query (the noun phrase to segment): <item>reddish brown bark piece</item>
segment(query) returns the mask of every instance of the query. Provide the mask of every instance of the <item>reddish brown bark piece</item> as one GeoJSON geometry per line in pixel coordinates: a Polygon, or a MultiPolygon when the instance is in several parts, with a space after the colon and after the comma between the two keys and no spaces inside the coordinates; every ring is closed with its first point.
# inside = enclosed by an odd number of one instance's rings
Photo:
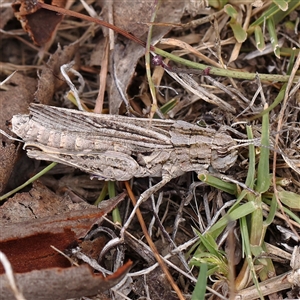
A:
{"type": "MultiPolygon", "coordinates": [[[[52,216],[31,221],[24,222],[5,225],[1,227],[0,244],[0,250],[6,254],[15,272],[21,273],[49,268],[58,267],[66,268],[70,265],[68,260],[53,250],[50,246],[52,245],[63,251],[71,244],[78,241],[78,239],[84,237],[93,225],[101,222],[101,217],[110,211],[123,199],[125,194],[124,193],[115,198],[102,202],[100,208],[92,207],[68,212],[52,216]]],[[[1,265],[0,274],[4,271],[1,265]]]]}
{"type": "MultiPolygon", "coordinates": [[[[53,300],[53,299],[60,300],[60,299],[79,298],[85,296],[92,296],[105,291],[116,285],[126,274],[131,266],[132,263],[130,261],[120,268],[113,274],[105,278],[100,274],[94,274],[86,264],[79,267],[72,267],[65,269],[55,268],[44,270],[38,270],[22,274],[16,274],[16,279],[19,290],[21,291],[26,299],[53,300]]],[[[12,293],[7,280],[6,275],[0,275],[0,291],[1,299],[14,300],[15,298],[12,293]]]]}
{"type": "MultiPolygon", "coordinates": [[[[37,9],[36,5],[36,1],[30,0],[16,0],[12,5],[16,18],[20,21],[23,28],[29,35],[33,41],[36,45],[41,46],[45,45],[51,38],[57,27],[62,20],[64,16],[55,12],[44,9],[37,9]]],[[[66,0],[52,0],[50,4],[60,7],[65,7],[66,0]]],[[[41,0],[40,2],[45,2],[41,0]]]]}

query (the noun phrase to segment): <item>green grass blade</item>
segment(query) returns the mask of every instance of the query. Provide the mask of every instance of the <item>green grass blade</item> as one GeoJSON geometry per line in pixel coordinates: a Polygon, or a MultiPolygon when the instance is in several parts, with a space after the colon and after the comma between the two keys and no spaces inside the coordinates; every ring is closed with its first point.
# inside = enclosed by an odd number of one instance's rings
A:
{"type": "Polygon", "coordinates": [[[278,187],[278,197],[282,203],[288,207],[293,210],[300,211],[300,195],[293,192],[287,191],[286,191],[280,187],[278,187]]]}
{"type": "Polygon", "coordinates": [[[237,191],[237,188],[235,184],[229,183],[224,181],[209,174],[201,174],[199,175],[198,176],[199,180],[200,180],[208,184],[209,185],[221,190],[232,195],[236,195],[237,191]]]}
{"type": "Polygon", "coordinates": [[[277,34],[274,20],[272,17],[266,20],[267,27],[270,35],[270,39],[273,51],[276,56],[276,57],[280,58],[280,49],[279,47],[277,34]]]}
{"type": "Polygon", "coordinates": [[[281,11],[287,11],[288,7],[288,1],[284,0],[272,0],[274,4],[276,4],[279,8],[281,11]]]}
{"type": "Polygon", "coordinates": [[[23,184],[11,191],[5,194],[0,197],[0,201],[2,201],[9,197],[15,193],[22,189],[36,180],[53,168],[57,163],[52,163],[49,165],[41,171],[28,180],[23,184]]]}
{"type": "MultiPolygon", "coordinates": [[[[283,206],[283,210],[285,214],[289,216],[291,219],[300,224],[300,220],[299,216],[298,216],[289,209],[288,208],[283,206]]],[[[264,200],[264,201],[266,204],[271,205],[271,201],[269,200],[264,200]]]]}
{"type": "Polygon", "coordinates": [[[252,213],[257,209],[257,207],[254,202],[251,201],[239,206],[234,210],[227,214],[223,217],[215,224],[213,225],[209,231],[209,232],[213,238],[216,238],[224,229],[227,225],[229,221],[231,221],[239,219],[252,213]]]}
{"type": "Polygon", "coordinates": [[[263,13],[260,17],[249,26],[248,33],[251,32],[253,32],[254,28],[259,25],[259,26],[264,24],[265,20],[266,20],[272,17],[277,13],[281,11],[279,7],[276,5],[272,3],[268,9],[268,10],[263,13]]]}
{"type": "MultiPolygon", "coordinates": [[[[288,7],[285,11],[280,9],[273,17],[275,24],[277,24],[280,22],[290,14],[290,13],[294,11],[296,12],[296,10],[300,5],[300,1],[296,0],[291,0],[287,1],[284,1],[288,3],[288,7]]],[[[277,0],[275,1],[282,2],[282,0],[281,0],[277,0]]],[[[274,3],[274,0],[273,1],[274,3]]]]}
{"type": "Polygon", "coordinates": [[[287,74],[290,75],[294,66],[297,53],[297,50],[299,51],[300,49],[291,49],[292,50],[291,52],[291,56],[289,60],[287,70],[287,74]]]}
{"type": "MultiPolygon", "coordinates": [[[[262,131],[261,142],[260,155],[257,172],[257,181],[255,190],[260,193],[264,193],[265,192],[269,189],[270,185],[269,166],[269,149],[270,145],[269,140],[270,140],[269,131],[269,115],[268,113],[263,116],[262,121],[262,131]]],[[[267,106],[265,106],[266,110],[267,106]]]]}
{"type": "Polygon", "coordinates": [[[265,45],[264,36],[262,32],[262,30],[260,26],[255,26],[254,33],[255,34],[256,46],[259,51],[263,51],[265,49],[265,45]]]}
{"type": "Polygon", "coordinates": [[[214,8],[219,10],[223,8],[228,2],[228,0],[209,0],[208,2],[209,6],[214,7],[214,8]]]}
{"type": "Polygon", "coordinates": [[[100,194],[97,199],[94,203],[95,206],[97,206],[100,202],[104,200],[107,194],[108,190],[108,186],[107,182],[105,182],[100,194]]]}
{"type": "Polygon", "coordinates": [[[224,6],[224,12],[228,14],[231,18],[229,24],[233,32],[235,38],[239,43],[243,43],[247,38],[247,33],[237,21],[238,13],[232,5],[228,4],[224,6]]]}
{"type": "MultiPolygon", "coordinates": [[[[175,97],[169,101],[162,106],[160,107],[160,111],[164,114],[166,114],[171,110],[179,103],[179,99],[176,97],[175,97]]],[[[158,118],[158,115],[156,114],[155,113],[154,118],[158,118]]]]}
{"type": "MultiPolygon", "coordinates": [[[[118,207],[116,207],[112,212],[112,218],[114,223],[119,224],[121,225],[122,223],[120,213],[118,207]]],[[[115,186],[115,182],[111,181],[108,181],[108,190],[109,198],[114,198],[116,195],[115,186]]]]}
{"type": "Polygon", "coordinates": [[[194,289],[191,300],[204,300],[205,298],[206,287],[207,277],[207,264],[203,263],[201,263],[200,272],[198,277],[197,282],[194,289]]]}
{"type": "Polygon", "coordinates": [[[271,201],[270,210],[268,216],[264,222],[264,227],[266,227],[270,225],[273,221],[277,211],[277,201],[275,196],[274,194],[271,201]]]}
{"type": "MultiPolygon", "coordinates": [[[[246,255],[246,259],[252,276],[252,279],[260,296],[260,300],[261,298],[263,300],[264,298],[260,289],[259,283],[256,274],[253,261],[252,259],[251,248],[250,244],[248,228],[247,221],[245,217],[244,217],[240,219],[240,221],[241,235],[243,243],[243,247],[246,255]]],[[[240,275],[239,273],[239,276],[236,278],[238,279],[240,275]]]]}
{"type": "Polygon", "coordinates": [[[284,84],[283,84],[280,91],[274,101],[268,108],[264,110],[253,118],[254,119],[258,118],[262,116],[267,113],[268,113],[276,107],[284,98],[285,93],[287,85],[286,83],[284,84]]]}
{"type": "Polygon", "coordinates": [[[263,239],[263,219],[262,202],[261,195],[259,196],[254,198],[251,202],[255,203],[256,209],[252,214],[251,217],[251,224],[250,237],[250,241],[252,246],[260,246],[263,239]]]}
{"type": "Polygon", "coordinates": [[[228,4],[224,6],[224,12],[230,16],[231,17],[231,21],[235,22],[238,16],[238,13],[232,5],[228,4]]]}
{"type": "Polygon", "coordinates": [[[201,242],[209,253],[218,257],[219,255],[218,246],[215,241],[213,237],[209,234],[202,235],[201,233],[198,233],[199,237],[201,242]]]}
{"type": "Polygon", "coordinates": [[[233,32],[234,36],[238,43],[242,43],[246,41],[247,37],[247,33],[246,32],[242,27],[241,25],[235,22],[236,23],[231,23],[230,21],[230,24],[229,24],[233,32]]]}
{"type": "MultiPolygon", "coordinates": [[[[253,189],[254,185],[255,175],[255,148],[253,144],[250,144],[249,147],[249,163],[246,181],[245,182],[246,186],[250,188],[251,189],[253,189]]],[[[253,135],[252,130],[250,126],[248,126],[246,127],[247,135],[248,139],[253,140],[253,135]]]]}

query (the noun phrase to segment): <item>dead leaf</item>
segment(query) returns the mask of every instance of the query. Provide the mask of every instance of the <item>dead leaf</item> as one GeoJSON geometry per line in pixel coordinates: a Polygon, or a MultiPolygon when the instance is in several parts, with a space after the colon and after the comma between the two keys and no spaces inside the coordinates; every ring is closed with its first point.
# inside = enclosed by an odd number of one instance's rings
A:
{"type": "MultiPolygon", "coordinates": [[[[93,225],[101,222],[101,217],[109,212],[124,198],[125,194],[121,194],[117,197],[106,201],[102,201],[99,208],[84,203],[80,205],[74,205],[72,210],[64,208],[63,203],[57,205],[57,209],[49,204],[49,211],[47,216],[47,207],[44,206],[46,202],[40,205],[36,202],[43,201],[44,196],[41,191],[34,188],[28,193],[22,193],[29,196],[32,192],[32,198],[21,200],[22,194],[7,202],[0,209],[0,220],[2,220],[0,240],[0,248],[7,256],[15,272],[20,273],[48,268],[69,266],[69,261],[49,247],[52,245],[63,252],[66,249],[72,244],[77,243],[79,238],[83,238],[93,225]],[[32,211],[32,216],[33,220],[12,223],[10,222],[16,220],[19,212],[22,216],[20,220],[24,219],[24,214],[27,213],[27,220],[29,211],[32,211]],[[38,218],[39,213],[44,217],[38,218]],[[12,212],[13,208],[15,211],[14,215],[12,212]]],[[[4,273],[1,265],[0,273],[4,273]]],[[[52,200],[47,198],[48,203],[52,200]]],[[[60,201],[56,198],[56,203],[60,201]]]]}
{"type": "MultiPolygon", "coordinates": [[[[16,17],[21,23],[24,30],[28,33],[30,37],[36,45],[41,46],[45,45],[52,37],[52,35],[56,33],[56,29],[62,20],[64,16],[55,12],[47,10],[42,8],[38,9],[36,5],[36,1],[30,0],[16,0],[12,5],[13,10],[16,17]]],[[[67,0],[53,0],[51,1],[47,1],[47,4],[49,4],[60,7],[65,7],[67,0]]],[[[44,0],[39,0],[39,1],[44,3],[44,0]]]]}
{"type": "Polygon", "coordinates": [[[124,0],[120,1],[114,1],[113,6],[113,14],[114,24],[119,27],[129,32],[138,37],[140,37],[145,34],[148,30],[149,26],[146,24],[142,24],[145,22],[150,22],[152,14],[154,10],[155,3],[151,0],[143,1],[135,1],[133,6],[132,0],[124,0]]]}
{"type": "MultiPolygon", "coordinates": [[[[115,46],[113,57],[114,65],[111,64],[111,74],[114,74],[111,79],[111,83],[108,89],[108,92],[110,103],[109,109],[111,114],[119,114],[119,109],[123,101],[119,91],[119,88],[125,96],[126,95],[127,89],[132,80],[138,60],[145,53],[145,49],[130,41],[126,41],[126,45],[119,43],[115,46]],[[115,80],[119,82],[117,87],[115,80]]],[[[182,16],[183,10],[183,6],[171,0],[167,0],[162,2],[157,15],[156,22],[174,23],[178,23],[182,16]]],[[[171,30],[171,27],[154,27],[151,43],[154,45],[167,33],[171,30]]],[[[143,3],[143,1],[136,1],[133,7],[131,2],[131,10],[133,10],[138,3],[143,3]]],[[[144,20],[146,23],[148,20],[144,20]]]]}
{"type": "MultiPolygon", "coordinates": [[[[132,265],[131,260],[118,269],[114,274],[104,277],[100,274],[94,274],[87,265],[82,265],[78,267],[72,267],[64,269],[60,268],[54,268],[43,270],[35,270],[29,273],[17,274],[15,276],[18,287],[26,299],[61,300],[72,298],[78,298],[86,296],[93,296],[109,289],[118,284],[127,273],[132,265]]],[[[5,274],[0,276],[0,293],[3,299],[10,300],[14,300],[15,298],[10,287],[5,274]]]]}
{"type": "Polygon", "coordinates": [[[43,218],[64,213],[66,213],[71,210],[80,210],[91,207],[91,205],[85,202],[78,203],[74,203],[67,197],[62,197],[57,195],[50,190],[38,181],[33,183],[33,186],[29,192],[19,193],[14,196],[1,206],[0,211],[0,226],[43,218]]]}

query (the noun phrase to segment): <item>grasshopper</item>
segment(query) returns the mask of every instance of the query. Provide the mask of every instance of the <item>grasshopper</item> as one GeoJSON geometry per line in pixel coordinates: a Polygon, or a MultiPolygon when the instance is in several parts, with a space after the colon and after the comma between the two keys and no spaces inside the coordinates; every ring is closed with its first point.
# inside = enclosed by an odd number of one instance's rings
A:
{"type": "Polygon", "coordinates": [[[116,115],[104,115],[31,103],[29,115],[14,115],[11,122],[11,130],[24,141],[24,147],[29,157],[36,159],[56,162],[77,168],[102,180],[109,180],[124,181],[136,177],[162,177],[161,181],[142,193],[130,217],[124,226],[130,222],[138,206],[172,179],[190,171],[194,171],[199,174],[206,173],[210,166],[217,171],[224,172],[234,164],[237,158],[236,143],[228,134],[214,131],[214,129],[202,127],[182,121],[148,119],[128,117],[116,115]]]}

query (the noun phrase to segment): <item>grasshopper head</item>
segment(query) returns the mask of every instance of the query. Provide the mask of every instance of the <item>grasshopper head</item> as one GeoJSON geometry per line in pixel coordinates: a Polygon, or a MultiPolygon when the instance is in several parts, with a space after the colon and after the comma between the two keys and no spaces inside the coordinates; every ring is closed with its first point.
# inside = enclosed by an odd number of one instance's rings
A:
{"type": "Polygon", "coordinates": [[[28,132],[29,126],[29,122],[30,118],[29,115],[22,115],[18,114],[20,115],[14,115],[11,121],[11,131],[15,133],[18,136],[23,139],[25,138],[28,132]]]}

